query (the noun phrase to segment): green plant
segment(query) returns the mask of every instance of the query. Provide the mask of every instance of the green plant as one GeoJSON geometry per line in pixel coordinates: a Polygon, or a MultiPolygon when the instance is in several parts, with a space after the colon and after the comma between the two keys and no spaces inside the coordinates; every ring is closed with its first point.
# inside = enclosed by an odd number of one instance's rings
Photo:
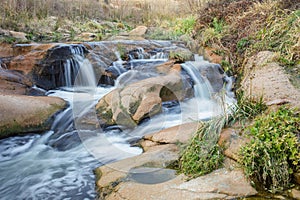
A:
{"type": "Polygon", "coordinates": [[[242,39],[238,41],[237,46],[237,51],[241,53],[244,52],[247,47],[249,47],[250,43],[251,45],[249,38],[242,38],[242,39]]]}
{"type": "Polygon", "coordinates": [[[174,30],[176,34],[177,35],[182,35],[186,34],[191,35],[194,29],[195,23],[196,25],[196,21],[195,17],[191,16],[189,16],[189,17],[181,19],[177,19],[176,22],[177,20],[175,27],[174,26],[174,30]]]}
{"type": "Polygon", "coordinates": [[[267,114],[256,118],[254,124],[247,129],[250,133],[251,141],[240,150],[240,163],[243,165],[246,175],[253,180],[257,187],[261,187],[265,190],[275,193],[291,186],[291,174],[300,168],[300,145],[299,141],[300,137],[300,114],[294,110],[291,110],[285,107],[280,107],[278,111],[267,114]]]}
{"type": "Polygon", "coordinates": [[[225,60],[221,60],[221,63],[220,63],[222,67],[227,74],[228,75],[232,74],[233,72],[232,66],[229,62],[225,60]]]}
{"type": "Polygon", "coordinates": [[[214,29],[216,33],[222,33],[223,29],[224,31],[225,22],[222,20],[220,20],[216,18],[214,18],[212,23],[211,25],[214,29]]]}
{"type": "Polygon", "coordinates": [[[224,157],[222,153],[222,148],[217,144],[219,137],[221,131],[225,123],[226,119],[224,116],[220,116],[211,120],[207,122],[202,123],[201,127],[197,131],[188,145],[183,151],[180,158],[179,163],[179,171],[192,178],[207,174],[220,167],[223,163],[224,157]]]}
{"type": "Polygon", "coordinates": [[[258,115],[263,113],[267,108],[267,107],[263,100],[263,97],[257,98],[247,96],[246,97],[242,91],[236,93],[237,99],[237,104],[233,109],[233,114],[229,116],[229,124],[232,124],[236,122],[244,123],[244,121],[253,119],[254,118],[258,115]]]}

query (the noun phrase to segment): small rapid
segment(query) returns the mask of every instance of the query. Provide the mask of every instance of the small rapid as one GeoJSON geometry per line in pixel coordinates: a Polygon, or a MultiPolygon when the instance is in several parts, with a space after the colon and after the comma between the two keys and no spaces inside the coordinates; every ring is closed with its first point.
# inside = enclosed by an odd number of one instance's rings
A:
{"type": "Polygon", "coordinates": [[[129,69],[124,68],[122,60],[118,54],[118,60],[111,65],[119,74],[114,86],[98,86],[94,73],[93,67],[80,49],[74,49],[74,56],[63,65],[65,72],[64,76],[65,86],[57,89],[48,91],[46,95],[60,97],[67,101],[70,106],[57,115],[50,131],[42,134],[32,134],[7,138],[0,140],[0,169],[0,198],[7,199],[60,199],[84,200],[96,198],[94,169],[104,164],[140,154],[143,150],[137,147],[131,145],[146,134],[188,122],[208,119],[223,112],[217,102],[213,100],[211,95],[212,91],[209,82],[202,77],[197,66],[190,62],[182,64],[182,68],[189,74],[194,84],[194,97],[181,102],[174,101],[168,102],[163,102],[162,113],[146,119],[134,129],[129,129],[119,126],[99,127],[95,111],[95,106],[99,99],[117,87],[123,87],[136,81],[159,75],[144,66],[156,65],[167,61],[167,55],[161,52],[150,54],[139,48],[128,62],[129,69]],[[86,120],[90,123],[81,123],[86,120]]]}

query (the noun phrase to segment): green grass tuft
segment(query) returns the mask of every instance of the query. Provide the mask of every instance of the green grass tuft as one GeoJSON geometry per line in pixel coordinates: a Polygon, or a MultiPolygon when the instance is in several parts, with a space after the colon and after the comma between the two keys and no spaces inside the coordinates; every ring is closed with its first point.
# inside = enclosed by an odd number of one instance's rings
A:
{"type": "Polygon", "coordinates": [[[220,133],[225,123],[226,118],[222,116],[223,117],[218,117],[211,120],[203,123],[194,136],[188,145],[183,151],[180,158],[179,163],[179,172],[183,173],[191,178],[193,178],[210,173],[210,172],[221,167],[224,159],[224,155],[222,153],[222,148],[217,144],[219,137],[220,133]]]}

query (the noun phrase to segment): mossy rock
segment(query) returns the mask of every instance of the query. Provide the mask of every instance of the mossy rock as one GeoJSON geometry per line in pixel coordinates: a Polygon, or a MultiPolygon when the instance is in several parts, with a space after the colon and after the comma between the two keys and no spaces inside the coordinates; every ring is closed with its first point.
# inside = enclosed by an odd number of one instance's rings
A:
{"type": "Polygon", "coordinates": [[[0,121],[0,138],[3,138],[16,135],[29,133],[36,132],[42,132],[50,129],[56,113],[66,107],[65,101],[59,98],[55,97],[37,97],[21,95],[0,95],[0,106],[1,110],[0,121]]]}

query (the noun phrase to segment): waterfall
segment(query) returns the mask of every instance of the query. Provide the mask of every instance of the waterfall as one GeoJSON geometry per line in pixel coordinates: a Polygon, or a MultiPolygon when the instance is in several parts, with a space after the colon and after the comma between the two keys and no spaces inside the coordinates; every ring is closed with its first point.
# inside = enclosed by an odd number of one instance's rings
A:
{"type": "Polygon", "coordinates": [[[98,85],[97,84],[95,74],[92,66],[88,59],[85,59],[83,47],[79,46],[70,45],[69,47],[72,54],[71,58],[66,59],[63,64],[64,81],[63,85],[67,87],[72,87],[76,85],[77,87],[94,88],[98,85]]]}
{"type": "Polygon", "coordinates": [[[199,69],[191,62],[186,62],[188,63],[181,64],[182,68],[187,71],[187,72],[191,77],[194,83],[194,92],[195,98],[200,99],[205,99],[209,100],[211,97],[211,92],[212,90],[209,82],[205,79],[204,79],[200,73],[199,69]]]}
{"type": "MultiPolygon", "coordinates": [[[[186,99],[182,102],[163,102],[162,112],[145,120],[134,129],[123,129],[117,126],[112,126],[100,129],[94,106],[97,101],[116,87],[99,87],[93,70],[101,62],[105,63],[106,67],[110,65],[119,73],[116,82],[116,86],[122,87],[127,84],[147,78],[160,75],[157,71],[156,66],[167,61],[169,55],[162,49],[167,46],[171,46],[171,42],[165,41],[151,42],[152,51],[149,46],[144,48],[137,48],[129,55],[129,60],[123,61],[120,54],[116,53],[117,59],[114,63],[111,57],[105,58],[100,52],[107,52],[101,49],[109,50],[113,56],[113,51],[108,44],[114,43],[117,47],[117,41],[100,43],[90,43],[91,49],[101,46],[98,50],[99,57],[94,67],[86,57],[84,49],[78,45],[64,45],[71,50],[64,55],[63,63],[59,59],[59,67],[49,66],[52,72],[60,68],[61,75],[55,77],[64,87],[48,91],[46,95],[60,97],[68,102],[69,107],[57,114],[50,130],[42,134],[31,134],[24,136],[18,136],[0,140],[0,179],[0,197],[4,199],[95,199],[96,197],[93,169],[107,163],[137,155],[143,151],[139,148],[130,146],[130,141],[135,141],[144,135],[187,122],[207,119],[218,113],[219,105],[212,98],[210,85],[199,71],[201,61],[182,63],[182,68],[188,73],[192,80],[195,93],[194,98],[186,99]],[[86,123],[80,124],[82,118],[86,123]]],[[[229,87],[231,83],[231,79],[225,79],[229,87]]],[[[128,40],[128,45],[133,45],[128,40]]]]}

